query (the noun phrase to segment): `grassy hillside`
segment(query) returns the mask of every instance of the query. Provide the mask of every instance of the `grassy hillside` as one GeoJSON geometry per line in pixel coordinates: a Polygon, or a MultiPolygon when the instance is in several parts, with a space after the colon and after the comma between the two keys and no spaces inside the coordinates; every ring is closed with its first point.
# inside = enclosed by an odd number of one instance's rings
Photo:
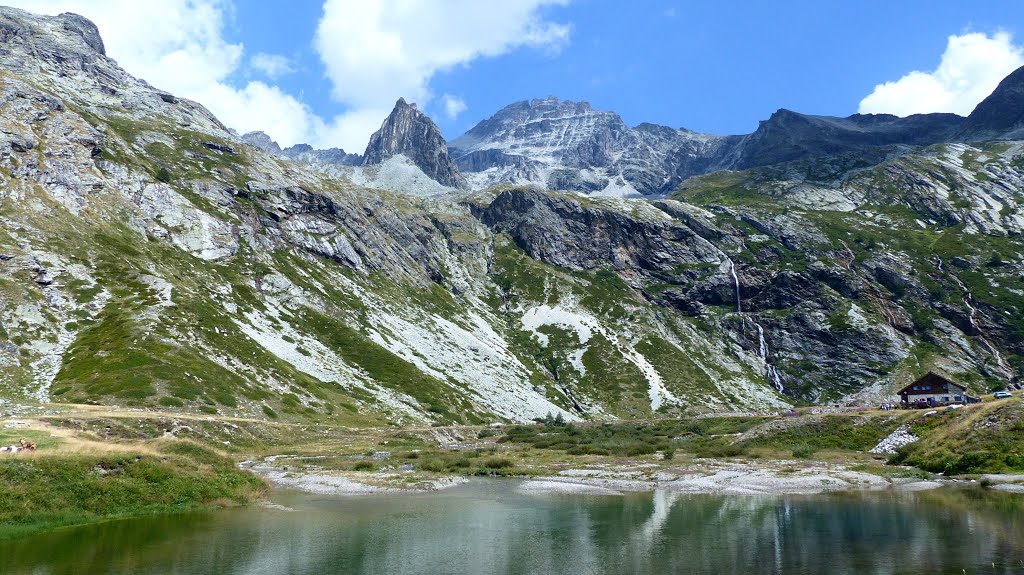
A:
{"type": "Polygon", "coordinates": [[[14,437],[36,439],[39,445],[37,452],[0,456],[0,538],[18,537],[53,528],[145,514],[180,512],[244,504],[263,496],[267,487],[262,480],[237,468],[234,460],[206,447],[188,441],[157,441],[127,444],[104,443],[68,436],[58,439],[29,431],[16,434],[0,433],[0,444],[10,444],[14,437]]]}

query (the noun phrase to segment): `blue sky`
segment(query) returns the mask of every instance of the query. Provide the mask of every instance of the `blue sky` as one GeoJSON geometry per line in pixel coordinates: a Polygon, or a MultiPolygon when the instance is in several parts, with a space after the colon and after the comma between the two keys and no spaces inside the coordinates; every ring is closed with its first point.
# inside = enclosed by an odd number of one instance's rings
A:
{"type": "MultiPolygon", "coordinates": [[[[430,85],[434,92],[459,95],[469,108],[453,121],[428,108],[448,138],[455,137],[510,102],[549,95],[590,102],[597,108],[617,111],[630,126],[645,121],[721,134],[748,133],[779,107],[816,114],[845,115],[857,112],[859,102],[878,84],[896,79],[913,70],[935,70],[949,36],[970,31],[988,33],[1004,30],[1023,41],[1024,1],[967,2],[947,0],[842,2],[838,1],[648,2],[628,3],[610,0],[579,0],[566,6],[544,8],[546,19],[570,25],[570,39],[556,54],[544,49],[520,49],[498,57],[484,58],[436,75],[430,85]]],[[[329,115],[335,106],[310,38],[321,10],[320,2],[293,3],[288,22],[277,2],[255,2],[238,9],[231,35],[252,50],[293,54],[302,60],[301,72],[278,82],[294,93],[303,93],[306,101],[323,115],[329,115]]]]}
{"type": "Polygon", "coordinates": [[[299,139],[359,151],[399,95],[418,101],[451,139],[511,102],[550,95],[591,102],[596,108],[617,111],[630,126],[644,121],[720,134],[747,133],[779,107],[814,114],[847,115],[860,111],[906,113],[947,110],[965,113],[1014,67],[1024,63],[1024,3],[1017,0],[967,2],[950,0],[783,1],[714,1],[512,0],[492,4],[466,0],[296,0],[286,3],[267,0],[166,0],[133,17],[128,0],[21,0],[28,10],[72,9],[96,20],[112,53],[130,72],[205,103],[240,132],[260,126],[287,145],[299,139]],[[158,17],[175,22],[186,38],[122,37],[128,27],[146,27],[135,20],[158,17]],[[210,73],[175,74],[159,51],[179,51],[194,59],[189,68],[210,73]],[[149,61],[137,55],[142,42],[157,44],[149,61]],[[258,54],[271,54],[279,69],[259,65],[258,54]],[[881,83],[896,83],[865,100],[881,83]],[[401,50],[387,43],[401,38],[401,50]]]}

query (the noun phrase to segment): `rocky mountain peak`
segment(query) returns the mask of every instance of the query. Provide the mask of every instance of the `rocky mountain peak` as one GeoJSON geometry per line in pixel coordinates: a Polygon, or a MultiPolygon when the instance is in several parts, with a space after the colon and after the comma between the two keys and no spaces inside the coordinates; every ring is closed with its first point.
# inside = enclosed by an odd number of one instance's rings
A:
{"type": "Polygon", "coordinates": [[[283,148],[267,134],[262,131],[255,131],[244,134],[239,138],[247,143],[259,149],[279,157],[285,158],[307,164],[319,166],[328,166],[332,165],[351,166],[359,165],[363,158],[357,154],[348,154],[341,148],[316,149],[305,143],[297,144],[283,148]]]}
{"type": "Polygon", "coordinates": [[[554,189],[618,196],[650,195],[667,193],[684,178],[703,167],[693,165],[704,162],[704,148],[717,146],[721,138],[652,124],[630,128],[615,112],[596,110],[586,101],[561,100],[553,97],[520,101],[506,107],[451,142],[452,154],[463,171],[478,188],[503,183],[538,185],[554,189]]]}
{"type": "Polygon", "coordinates": [[[443,185],[451,187],[466,187],[465,181],[448,152],[448,146],[440,130],[432,120],[417,109],[416,105],[407,103],[404,98],[399,98],[393,110],[378,130],[371,137],[362,159],[362,165],[378,165],[395,156],[404,155],[432,179],[443,185]]]}
{"type": "Polygon", "coordinates": [[[105,47],[97,26],[87,18],[73,13],[63,13],[55,17],[45,17],[15,8],[0,6],[0,53],[6,57],[19,56],[23,64],[31,64],[38,67],[45,67],[57,64],[65,64],[69,61],[95,61],[97,57],[106,57],[105,47]]]}
{"type": "Polygon", "coordinates": [[[978,140],[1000,138],[1018,138],[1024,135],[1024,67],[1021,67],[1002,80],[993,93],[980,103],[970,115],[964,124],[962,135],[964,140],[978,140]]]}
{"type": "Polygon", "coordinates": [[[254,131],[243,134],[240,138],[247,143],[257,148],[275,155],[280,155],[282,150],[278,143],[272,139],[269,135],[262,131],[254,131]]]}
{"type": "Polygon", "coordinates": [[[721,160],[712,165],[716,168],[744,169],[782,163],[811,157],[833,155],[897,145],[920,146],[945,141],[959,128],[964,119],[954,114],[919,114],[903,118],[885,114],[858,114],[845,117],[838,117],[803,114],[786,109],[779,109],[766,120],[760,122],[756,131],[738,140],[737,145],[721,160]]]}
{"type": "Polygon", "coordinates": [[[73,13],[67,12],[59,15],[58,18],[63,21],[63,29],[74,32],[81,36],[87,45],[102,55],[106,55],[105,51],[105,47],[97,26],[90,20],[80,15],[73,13]]]}

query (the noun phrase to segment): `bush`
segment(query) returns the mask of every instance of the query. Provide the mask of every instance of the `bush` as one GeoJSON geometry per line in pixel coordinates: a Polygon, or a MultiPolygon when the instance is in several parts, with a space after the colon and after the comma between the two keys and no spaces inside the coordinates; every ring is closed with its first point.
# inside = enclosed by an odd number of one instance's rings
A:
{"type": "Polygon", "coordinates": [[[370,461],[363,460],[356,463],[354,467],[354,471],[371,471],[376,469],[376,465],[370,461]]]}
{"type": "Polygon", "coordinates": [[[693,452],[697,457],[704,458],[720,458],[737,457],[743,455],[746,451],[742,446],[727,444],[709,443],[697,447],[693,452]]]}
{"type": "Polygon", "coordinates": [[[183,407],[184,403],[180,400],[176,398],[168,396],[164,396],[166,397],[161,397],[158,401],[159,405],[166,407],[183,407]]]}
{"type": "Polygon", "coordinates": [[[484,461],[484,467],[491,469],[497,469],[508,468],[513,466],[513,462],[507,458],[491,458],[484,461]]]}
{"type": "Polygon", "coordinates": [[[813,447],[808,445],[800,445],[792,448],[792,453],[793,457],[802,459],[806,459],[812,457],[817,450],[813,447]]]}
{"type": "Polygon", "coordinates": [[[420,466],[422,470],[430,472],[441,472],[445,471],[447,467],[443,460],[435,459],[430,459],[425,462],[420,466]]]}

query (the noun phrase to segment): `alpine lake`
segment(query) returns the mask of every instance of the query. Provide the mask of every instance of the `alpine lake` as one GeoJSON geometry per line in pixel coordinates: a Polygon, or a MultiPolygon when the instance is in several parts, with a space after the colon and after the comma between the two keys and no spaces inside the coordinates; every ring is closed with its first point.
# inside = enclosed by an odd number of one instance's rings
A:
{"type": "Polygon", "coordinates": [[[522,492],[516,480],[477,480],[435,493],[326,496],[279,490],[272,494],[272,505],[200,513],[152,516],[64,529],[0,544],[0,572],[7,574],[60,575],[101,574],[168,575],[487,574],[623,574],[628,573],[743,574],[858,574],[1024,573],[1024,495],[972,488],[942,488],[919,492],[857,491],[805,496],[697,495],[663,491],[608,496],[522,492]]]}

